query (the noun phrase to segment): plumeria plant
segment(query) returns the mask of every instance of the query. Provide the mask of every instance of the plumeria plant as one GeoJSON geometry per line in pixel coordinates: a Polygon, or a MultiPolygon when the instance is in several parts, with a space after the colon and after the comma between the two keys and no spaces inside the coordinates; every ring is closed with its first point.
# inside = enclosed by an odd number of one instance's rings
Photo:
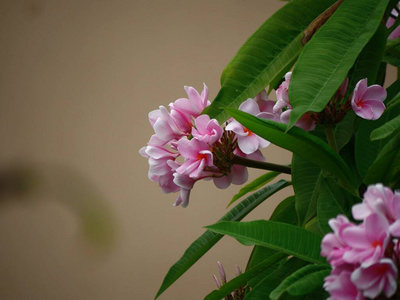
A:
{"type": "Polygon", "coordinates": [[[220,279],[214,276],[217,286],[204,299],[400,299],[400,80],[385,84],[385,76],[388,65],[400,68],[400,21],[398,0],[292,0],[273,15],[247,40],[222,73],[220,91],[211,103],[206,84],[201,92],[192,87],[185,87],[187,96],[151,112],[148,117],[155,133],[139,153],[149,161],[149,179],[158,183],[164,193],[178,193],[175,206],[187,207],[191,191],[198,180],[211,180],[219,188],[226,188],[233,184],[245,184],[248,178],[247,167],[265,169],[265,174],[243,187],[228,204],[234,206],[216,223],[206,227],[205,233],[195,240],[168,272],[157,294],[156,299],[225,235],[235,238],[243,245],[255,247],[243,272],[237,266],[237,276],[228,282],[223,268],[219,262],[220,279]],[[268,220],[239,222],[250,212],[275,193],[290,186],[294,189],[294,195],[282,200],[268,220]],[[260,150],[271,143],[293,152],[292,160],[286,166],[267,161],[260,150]],[[276,178],[289,173],[290,181],[276,178]],[[270,99],[271,92],[276,94],[276,102],[270,99]],[[239,204],[232,204],[243,197],[239,204]]]}

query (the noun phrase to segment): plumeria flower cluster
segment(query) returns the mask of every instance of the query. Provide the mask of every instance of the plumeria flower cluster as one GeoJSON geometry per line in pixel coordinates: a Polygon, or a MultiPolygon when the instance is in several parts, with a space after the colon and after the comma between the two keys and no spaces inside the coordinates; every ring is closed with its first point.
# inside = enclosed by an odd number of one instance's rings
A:
{"type": "MultiPolygon", "coordinates": [[[[213,180],[214,184],[219,188],[226,188],[231,184],[242,184],[247,181],[248,175],[246,167],[234,163],[234,157],[240,157],[260,161],[265,160],[259,149],[268,146],[269,142],[261,138],[241,125],[233,119],[229,120],[225,128],[221,127],[217,120],[210,119],[208,115],[200,114],[210,103],[208,99],[208,88],[204,84],[204,88],[200,95],[193,87],[185,87],[188,97],[179,99],[169,105],[170,111],[163,106],[149,113],[149,119],[155,133],[146,146],[140,149],[140,154],[149,160],[149,178],[159,184],[163,192],[167,193],[180,192],[174,205],[184,207],[188,205],[190,192],[196,181],[203,179],[213,180]]],[[[239,109],[256,116],[262,117],[273,112],[266,110],[272,107],[268,99],[264,99],[260,96],[256,99],[249,99],[242,103],[239,109]]]]}
{"type": "MultiPolygon", "coordinates": [[[[387,95],[386,90],[380,85],[374,85],[368,86],[367,79],[362,79],[357,83],[353,92],[349,98],[345,98],[347,92],[349,79],[347,77],[335,94],[331,99],[323,111],[319,113],[307,112],[297,121],[296,126],[308,131],[314,130],[317,124],[324,124],[333,125],[339,123],[344,117],[348,111],[352,109],[356,114],[362,118],[370,120],[376,120],[382,115],[385,109],[384,101],[387,95]]],[[[277,121],[288,124],[292,107],[289,100],[288,92],[292,73],[288,72],[285,76],[285,79],[279,87],[276,92],[277,101],[273,108],[274,114],[280,117],[277,121]]]]}
{"type": "Polygon", "coordinates": [[[324,287],[330,294],[332,300],[353,299],[359,300],[370,298],[384,297],[389,298],[395,295],[397,288],[398,273],[400,258],[400,192],[392,190],[380,184],[370,185],[364,195],[363,202],[353,206],[352,213],[355,220],[360,220],[361,224],[355,224],[342,215],[330,220],[329,224],[333,231],[323,238],[321,248],[321,255],[327,258],[332,267],[332,272],[325,280],[324,287]]]}

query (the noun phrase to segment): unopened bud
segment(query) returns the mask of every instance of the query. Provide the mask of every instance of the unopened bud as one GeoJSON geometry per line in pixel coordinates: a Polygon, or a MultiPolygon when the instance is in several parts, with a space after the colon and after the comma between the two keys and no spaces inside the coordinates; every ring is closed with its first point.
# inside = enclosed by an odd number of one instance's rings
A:
{"type": "Polygon", "coordinates": [[[220,282],[216,276],[217,275],[213,275],[213,277],[215,281],[218,288],[219,289],[221,287],[221,283],[220,282]]]}
{"type": "Polygon", "coordinates": [[[218,261],[217,263],[218,265],[220,276],[222,284],[225,284],[226,282],[226,275],[223,267],[221,263],[218,261]]]}

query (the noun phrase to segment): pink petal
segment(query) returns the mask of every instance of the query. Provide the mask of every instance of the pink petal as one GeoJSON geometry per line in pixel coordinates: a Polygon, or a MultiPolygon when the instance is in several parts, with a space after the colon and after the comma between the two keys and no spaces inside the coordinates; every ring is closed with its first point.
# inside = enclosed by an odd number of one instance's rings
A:
{"type": "Polygon", "coordinates": [[[356,85],[353,96],[354,97],[360,98],[364,93],[367,89],[367,78],[360,80],[356,85]]]}
{"type": "Polygon", "coordinates": [[[213,181],[216,187],[220,189],[225,189],[229,187],[232,181],[232,173],[230,173],[226,176],[225,176],[218,178],[213,178],[213,181]]]}
{"type": "Polygon", "coordinates": [[[252,134],[248,136],[238,136],[238,145],[241,151],[245,153],[246,154],[250,154],[258,150],[259,146],[258,137],[254,134],[252,134]]]}
{"type": "Polygon", "coordinates": [[[367,238],[366,233],[364,228],[357,227],[353,226],[355,227],[349,227],[344,229],[342,234],[344,242],[350,246],[350,247],[361,248],[369,248],[370,246],[370,242],[367,238]]]}
{"type": "Polygon", "coordinates": [[[225,127],[225,130],[229,131],[233,131],[236,134],[240,136],[247,136],[248,134],[249,133],[245,132],[243,125],[242,125],[238,122],[235,120],[231,122],[225,127]]]}
{"type": "Polygon", "coordinates": [[[246,167],[238,165],[233,165],[231,169],[232,179],[232,183],[236,185],[240,185],[244,183],[248,180],[248,171],[246,167]]]}
{"type": "Polygon", "coordinates": [[[372,116],[370,120],[375,120],[380,118],[380,117],[383,113],[385,109],[385,107],[384,103],[376,100],[366,100],[362,103],[364,103],[364,105],[368,107],[372,114],[372,116]]]}
{"type": "Polygon", "coordinates": [[[375,100],[383,102],[386,98],[387,94],[386,90],[381,86],[379,85],[371,85],[373,86],[369,86],[362,96],[362,97],[365,101],[368,100],[375,100]]]}
{"type": "Polygon", "coordinates": [[[260,113],[259,107],[256,101],[250,98],[245,101],[239,106],[239,110],[243,111],[255,116],[256,115],[259,113],[260,113]]]}
{"type": "Polygon", "coordinates": [[[360,204],[355,204],[352,208],[352,214],[355,220],[362,220],[364,219],[372,213],[372,210],[367,205],[363,203],[358,203],[360,204]]]}

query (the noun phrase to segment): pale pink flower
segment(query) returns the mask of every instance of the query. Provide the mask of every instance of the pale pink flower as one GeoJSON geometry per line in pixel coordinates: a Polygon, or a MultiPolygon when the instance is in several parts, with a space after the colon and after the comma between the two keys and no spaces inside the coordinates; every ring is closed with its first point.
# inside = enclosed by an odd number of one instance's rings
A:
{"type": "Polygon", "coordinates": [[[384,258],[379,261],[375,263],[366,265],[362,265],[354,271],[351,275],[351,280],[358,289],[362,291],[364,296],[372,299],[377,297],[383,291],[386,297],[389,298],[395,294],[397,287],[397,269],[394,263],[390,258],[384,258]]]}
{"type": "Polygon", "coordinates": [[[363,300],[365,299],[361,291],[359,291],[350,279],[351,277],[351,271],[342,271],[341,273],[328,275],[325,279],[324,288],[328,293],[329,291],[330,296],[327,300],[363,300]]]}
{"type": "MultiPolygon", "coordinates": [[[[307,112],[297,121],[295,125],[305,130],[306,131],[311,131],[315,129],[316,125],[316,121],[313,119],[312,114],[307,112]]],[[[290,114],[292,111],[292,109],[286,109],[280,116],[280,121],[285,124],[289,123],[290,114]]]]}
{"type": "Polygon", "coordinates": [[[370,215],[365,219],[363,224],[356,226],[348,227],[343,230],[342,235],[343,241],[351,248],[343,254],[343,260],[349,263],[354,263],[366,264],[378,261],[384,257],[385,251],[390,239],[389,230],[389,225],[385,217],[377,213],[375,213],[370,215]]]}
{"type": "Polygon", "coordinates": [[[291,108],[288,95],[288,91],[292,72],[289,72],[285,74],[285,79],[276,91],[277,102],[276,103],[273,109],[273,112],[276,113],[282,111],[283,108],[287,107],[291,108]]]}
{"type": "MultiPolygon", "coordinates": [[[[391,33],[388,37],[388,39],[394,39],[400,37],[400,26],[397,26],[391,33]]],[[[393,26],[395,22],[396,19],[390,16],[387,21],[386,23],[386,27],[389,28],[393,26]]],[[[396,9],[393,9],[391,13],[391,14],[397,18],[398,16],[398,11],[397,13],[396,9]]]]}
{"type": "Polygon", "coordinates": [[[334,267],[341,266],[347,264],[343,259],[344,254],[351,249],[344,240],[343,235],[343,231],[347,228],[357,227],[352,223],[343,215],[339,215],[336,219],[329,220],[329,224],[333,231],[333,233],[329,233],[325,235],[322,241],[321,246],[321,256],[327,257],[328,262],[334,267]]]}
{"type": "Polygon", "coordinates": [[[179,194],[175,203],[174,202],[174,206],[179,206],[179,205],[184,208],[189,204],[189,199],[190,193],[193,187],[196,180],[193,179],[186,175],[175,173],[173,174],[174,177],[173,182],[180,188],[179,193],[179,194]]]}
{"type": "Polygon", "coordinates": [[[371,120],[375,120],[379,118],[383,114],[385,107],[383,102],[386,98],[387,94],[385,89],[382,86],[378,85],[367,86],[367,79],[361,79],[357,84],[354,91],[352,96],[351,103],[353,109],[357,115],[365,119],[371,120]]]}
{"type": "Polygon", "coordinates": [[[169,104],[171,110],[171,114],[173,117],[177,125],[184,131],[190,133],[192,127],[192,123],[193,119],[198,117],[205,108],[210,105],[210,101],[208,99],[209,94],[207,86],[204,83],[204,88],[201,94],[198,93],[197,90],[192,87],[188,86],[184,87],[189,98],[182,98],[178,99],[173,103],[169,104]]]}
{"type": "Polygon", "coordinates": [[[254,99],[257,103],[258,104],[260,113],[257,114],[257,117],[265,119],[274,120],[272,121],[280,122],[280,117],[281,111],[275,112],[273,110],[274,106],[276,102],[271,100],[269,100],[268,96],[265,90],[262,90],[254,99]]]}
{"type": "Polygon", "coordinates": [[[230,172],[228,174],[221,177],[217,177],[213,178],[213,183],[214,181],[215,186],[221,189],[225,189],[229,187],[230,185],[231,184],[240,185],[244,183],[248,180],[248,172],[246,167],[239,165],[232,165],[230,172]]]}
{"type": "Polygon", "coordinates": [[[214,144],[217,141],[221,138],[223,131],[222,127],[219,124],[217,120],[213,119],[210,120],[210,117],[207,115],[199,115],[195,120],[195,127],[192,128],[192,136],[197,139],[210,145],[214,144]]]}
{"type": "MultiPolygon", "coordinates": [[[[246,128],[234,119],[224,128],[228,131],[233,131],[236,135],[239,149],[246,154],[250,154],[261,148],[267,147],[270,143],[270,142],[260,137],[251,131],[246,128]]],[[[259,107],[255,100],[249,98],[239,106],[239,110],[246,112],[255,116],[260,113],[259,107]]]]}
{"type": "Polygon", "coordinates": [[[180,174],[187,175],[193,179],[198,179],[207,175],[210,172],[204,173],[206,167],[215,168],[213,164],[213,155],[208,144],[196,139],[189,140],[186,138],[181,138],[178,143],[178,150],[181,155],[185,160],[181,166],[176,169],[176,172],[180,174]]]}
{"type": "MultiPolygon", "coordinates": [[[[276,92],[277,100],[273,108],[274,117],[276,118],[276,121],[286,124],[290,123],[289,122],[290,113],[292,112],[292,107],[289,100],[288,92],[292,71],[285,74],[285,79],[279,87],[276,92]]],[[[316,121],[312,117],[312,113],[305,113],[296,123],[295,125],[307,131],[311,131],[315,129],[316,125],[316,121]]]]}
{"type": "Polygon", "coordinates": [[[158,138],[166,143],[173,140],[177,140],[184,136],[188,135],[191,132],[183,129],[176,124],[175,119],[167,110],[164,106],[159,106],[159,110],[155,110],[149,113],[149,119],[152,126],[158,138]]]}
{"type": "Polygon", "coordinates": [[[352,211],[353,217],[357,220],[362,220],[371,214],[375,213],[379,213],[385,216],[390,224],[400,217],[400,211],[395,212],[400,209],[400,194],[396,193],[394,194],[390,188],[386,187],[381,184],[369,185],[363,196],[364,198],[362,203],[356,204],[352,207],[352,211]]]}
{"type": "Polygon", "coordinates": [[[142,156],[148,159],[149,167],[148,176],[151,181],[158,182],[161,189],[165,193],[177,192],[180,188],[173,183],[173,172],[174,172],[168,164],[169,161],[173,161],[177,158],[179,154],[167,149],[163,146],[160,146],[159,140],[157,136],[153,135],[148,144],[148,146],[142,147],[139,152],[142,156]]]}

